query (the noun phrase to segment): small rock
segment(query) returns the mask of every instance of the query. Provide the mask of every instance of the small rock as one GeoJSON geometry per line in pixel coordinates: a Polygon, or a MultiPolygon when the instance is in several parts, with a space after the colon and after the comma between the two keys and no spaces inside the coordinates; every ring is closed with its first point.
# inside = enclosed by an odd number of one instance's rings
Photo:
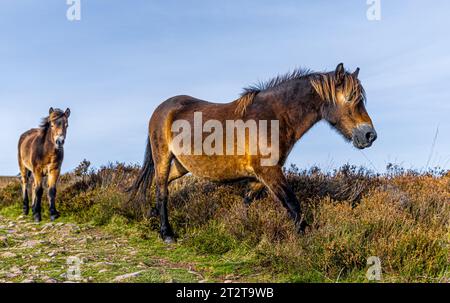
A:
{"type": "Polygon", "coordinates": [[[13,253],[9,252],[5,252],[1,254],[0,257],[1,258],[13,258],[17,257],[17,255],[13,253]]]}
{"type": "Polygon", "coordinates": [[[44,263],[52,262],[51,261],[51,259],[45,258],[41,258],[39,261],[39,262],[44,263]]]}
{"type": "Polygon", "coordinates": [[[49,253],[48,254],[49,257],[53,257],[57,254],[55,253],[57,252],[53,251],[49,253]]]}
{"type": "Polygon", "coordinates": [[[19,267],[15,266],[13,266],[6,275],[6,277],[10,279],[13,278],[14,278],[22,274],[23,273],[21,269],[19,267]]]}
{"type": "MultiPolygon", "coordinates": [[[[14,273],[7,273],[5,276],[6,278],[11,279],[18,277],[20,274],[14,273]]],[[[8,281],[11,282],[13,281],[8,281]]]]}
{"type": "Polygon", "coordinates": [[[118,282],[129,279],[135,277],[139,276],[142,272],[143,271],[138,271],[140,272],[136,272],[122,275],[118,276],[116,276],[113,281],[114,282],[118,282]]]}
{"type": "Polygon", "coordinates": [[[85,237],[87,238],[83,238],[78,242],[81,244],[85,244],[85,245],[89,243],[93,243],[92,242],[93,239],[90,237],[85,237]]]}
{"type": "Polygon", "coordinates": [[[107,269],[103,269],[99,270],[99,273],[104,273],[108,271],[107,269]]]}
{"type": "Polygon", "coordinates": [[[224,283],[230,284],[228,283],[233,283],[233,281],[231,280],[225,280],[224,283]]]}
{"type": "Polygon", "coordinates": [[[98,263],[94,263],[93,266],[94,267],[98,267],[106,265],[109,266],[114,265],[114,263],[108,262],[96,262],[98,263]]]}
{"type": "Polygon", "coordinates": [[[23,273],[21,269],[19,267],[15,266],[13,266],[10,270],[10,272],[17,273],[17,274],[21,274],[23,273]]]}
{"type": "Polygon", "coordinates": [[[34,240],[31,240],[27,241],[23,243],[22,243],[21,247],[26,248],[33,248],[41,244],[40,241],[34,240]]]}
{"type": "Polygon", "coordinates": [[[35,282],[33,278],[29,278],[22,280],[21,283],[34,283],[35,282]]]}

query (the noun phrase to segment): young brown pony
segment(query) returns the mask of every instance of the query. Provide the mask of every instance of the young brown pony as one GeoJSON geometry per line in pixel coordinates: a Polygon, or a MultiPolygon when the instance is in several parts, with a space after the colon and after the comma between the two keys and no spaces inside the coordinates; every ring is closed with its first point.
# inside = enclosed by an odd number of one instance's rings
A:
{"type": "MultiPolygon", "coordinates": [[[[295,143],[315,124],[323,119],[340,132],[346,140],[352,141],[354,146],[361,149],[371,146],[377,136],[369,116],[365,108],[365,95],[364,90],[358,78],[359,68],[353,73],[346,72],[342,63],[332,72],[317,73],[301,70],[297,70],[287,75],[277,77],[268,82],[247,88],[238,100],[225,104],[219,104],[201,100],[188,96],[176,96],[162,103],[155,111],[150,119],[148,140],[144,163],[139,175],[132,188],[133,197],[138,191],[145,199],[146,191],[155,176],[156,188],[156,209],[159,213],[161,222],[160,233],[166,243],[174,242],[174,234],[169,223],[167,207],[168,193],[168,183],[188,173],[215,181],[235,181],[244,179],[253,182],[253,191],[246,196],[251,197],[263,188],[267,188],[275,200],[284,205],[300,232],[308,225],[303,221],[301,205],[290,188],[282,171],[282,167],[295,143]],[[173,141],[178,135],[174,126],[177,121],[185,121],[194,127],[187,134],[196,133],[196,122],[194,118],[196,113],[201,113],[203,120],[212,120],[214,127],[202,127],[211,133],[213,128],[226,127],[227,120],[243,121],[271,121],[273,126],[276,121],[279,126],[278,138],[271,134],[265,140],[273,143],[273,139],[278,139],[278,161],[270,165],[263,165],[261,159],[268,155],[258,150],[257,154],[249,152],[254,146],[248,142],[252,139],[248,130],[251,123],[244,125],[244,152],[240,154],[209,154],[192,152],[192,146],[177,148],[173,141]]],[[[237,141],[233,131],[232,149],[242,143],[237,141]]],[[[217,138],[214,145],[229,144],[217,138]]],[[[202,140],[207,136],[203,132],[202,140]]]]}
{"type": "Polygon", "coordinates": [[[41,222],[41,202],[43,191],[42,181],[44,176],[48,176],[48,195],[50,206],[50,218],[52,222],[60,216],[55,206],[56,188],[56,184],[58,180],[64,155],[64,146],[70,113],[70,109],[63,110],[50,108],[48,117],[44,118],[39,128],[30,130],[21,135],[18,147],[18,159],[21,176],[23,197],[23,213],[28,216],[29,210],[29,204],[27,186],[28,180],[32,172],[34,179],[32,197],[32,209],[34,221],[41,222]]]}

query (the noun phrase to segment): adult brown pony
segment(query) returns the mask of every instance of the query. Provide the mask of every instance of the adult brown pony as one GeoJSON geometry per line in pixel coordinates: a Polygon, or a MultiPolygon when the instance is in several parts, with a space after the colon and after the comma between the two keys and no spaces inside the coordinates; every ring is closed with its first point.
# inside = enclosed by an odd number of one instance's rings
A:
{"type": "MultiPolygon", "coordinates": [[[[292,73],[274,78],[268,82],[247,88],[239,99],[229,103],[221,104],[204,101],[188,96],[176,96],[162,103],[155,111],[150,119],[148,141],[143,167],[132,188],[133,195],[139,192],[144,198],[154,176],[156,185],[156,208],[160,215],[161,226],[160,233],[165,242],[174,242],[174,234],[169,223],[167,208],[168,192],[168,183],[188,173],[215,181],[232,181],[246,179],[253,182],[253,192],[248,193],[248,198],[263,188],[267,188],[275,200],[284,205],[290,216],[294,220],[299,231],[303,231],[307,225],[303,219],[301,206],[283,174],[282,167],[295,143],[316,123],[323,119],[340,132],[347,141],[352,141],[354,146],[360,149],[368,147],[374,142],[377,136],[370,118],[365,108],[365,95],[364,90],[358,78],[359,68],[353,73],[347,72],[341,62],[333,72],[318,73],[305,70],[297,70],[292,73]],[[187,121],[194,126],[194,113],[201,112],[204,120],[218,120],[225,128],[226,120],[265,121],[279,121],[279,159],[275,165],[261,166],[262,153],[252,154],[248,152],[251,147],[249,143],[249,134],[245,136],[245,153],[241,155],[213,155],[180,153],[179,149],[174,147],[173,140],[176,135],[172,127],[175,121],[187,121]]],[[[240,142],[232,142],[236,147],[240,142]]]]}
{"type": "Polygon", "coordinates": [[[64,155],[64,151],[63,147],[65,142],[68,125],[68,119],[70,115],[70,109],[63,110],[50,108],[49,112],[49,116],[43,119],[39,128],[29,130],[21,135],[18,146],[18,159],[21,176],[23,197],[23,213],[28,216],[29,210],[29,202],[27,186],[29,178],[33,173],[32,210],[34,221],[41,222],[41,201],[43,193],[43,188],[42,184],[44,176],[47,176],[49,207],[51,221],[57,219],[60,215],[55,206],[56,190],[56,185],[59,177],[64,155]]]}

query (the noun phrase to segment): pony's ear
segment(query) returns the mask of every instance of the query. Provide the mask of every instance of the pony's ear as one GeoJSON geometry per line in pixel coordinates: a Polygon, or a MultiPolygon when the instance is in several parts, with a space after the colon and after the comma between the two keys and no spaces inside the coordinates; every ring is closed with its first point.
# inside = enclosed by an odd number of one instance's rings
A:
{"type": "Polygon", "coordinates": [[[361,68],[357,67],[353,74],[354,78],[357,79],[359,74],[360,69],[361,68]]]}
{"type": "Polygon", "coordinates": [[[71,112],[70,108],[67,108],[65,112],[65,116],[68,118],[70,116],[71,112]]]}
{"type": "Polygon", "coordinates": [[[54,111],[53,107],[50,107],[49,111],[49,115],[51,115],[54,111]]]}
{"type": "Polygon", "coordinates": [[[343,63],[340,63],[336,68],[335,72],[335,76],[338,84],[342,83],[344,79],[345,75],[345,71],[343,63]]]}

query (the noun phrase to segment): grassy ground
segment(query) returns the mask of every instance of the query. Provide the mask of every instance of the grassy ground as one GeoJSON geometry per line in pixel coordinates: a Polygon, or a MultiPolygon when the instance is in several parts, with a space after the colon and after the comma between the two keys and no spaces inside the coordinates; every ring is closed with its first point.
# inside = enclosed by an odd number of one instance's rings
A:
{"type": "Polygon", "coordinates": [[[316,169],[300,171],[294,167],[286,171],[290,183],[299,198],[303,203],[311,230],[304,236],[297,235],[283,208],[265,195],[247,207],[241,201],[246,189],[245,184],[227,185],[213,184],[188,176],[175,182],[170,188],[170,218],[178,238],[177,244],[167,246],[158,239],[158,223],[156,219],[143,219],[149,206],[128,201],[123,189],[130,185],[137,172],[136,168],[118,164],[91,171],[85,163],[73,172],[62,176],[58,194],[58,205],[63,217],[56,223],[48,223],[48,216],[44,216],[44,223],[37,224],[20,215],[20,184],[12,183],[0,190],[0,281],[30,281],[57,282],[69,280],[67,258],[75,255],[83,262],[80,267],[83,282],[107,282],[235,281],[248,282],[366,282],[367,259],[372,256],[380,257],[383,282],[450,282],[450,240],[449,222],[450,214],[450,173],[441,171],[418,174],[391,166],[385,176],[374,175],[364,170],[346,166],[332,173],[323,173],[316,169]]]}

